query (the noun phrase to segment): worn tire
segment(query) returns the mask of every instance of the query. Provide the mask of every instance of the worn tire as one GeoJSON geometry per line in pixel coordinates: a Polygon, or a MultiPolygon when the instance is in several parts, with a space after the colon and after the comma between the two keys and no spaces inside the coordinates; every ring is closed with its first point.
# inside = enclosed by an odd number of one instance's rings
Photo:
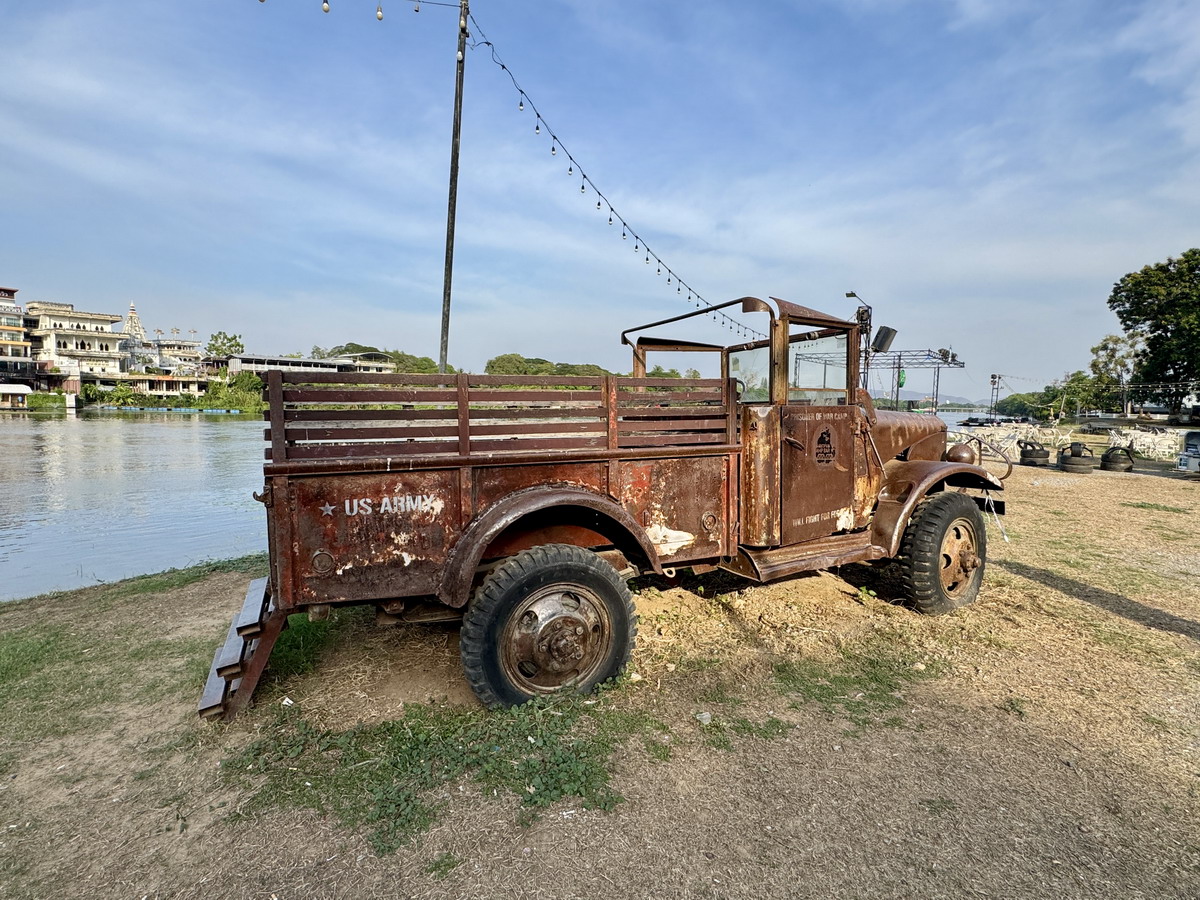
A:
{"type": "Polygon", "coordinates": [[[1094,468],[1094,463],[1090,457],[1066,457],[1059,462],[1059,467],[1062,471],[1075,474],[1086,474],[1092,472],[1094,468]],[[1073,462],[1073,460],[1083,460],[1083,462],[1073,462]]]}
{"type": "Polygon", "coordinates": [[[916,508],[905,531],[897,560],[901,567],[902,581],[907,599],[919,612],[932,615],[946,613],[975,601],[981,584],[986,560],[986,529],[981,511],[969,496],[955,492],[942,492],[927,497],[916,508]]]}
{"type": "Polygon", "coordinates": [[[572,689],[585,692],[620,674],[628,663],[636,636],[636,617],[629,589],[615,569],[590,551],[572,545],[552,544],[528,549],[509,558],[486,578],[475,594],[464,617],[460,640],[460,652],[467,679],[479,700],[487,707],[515,706],[537,697],[572,689]]]}

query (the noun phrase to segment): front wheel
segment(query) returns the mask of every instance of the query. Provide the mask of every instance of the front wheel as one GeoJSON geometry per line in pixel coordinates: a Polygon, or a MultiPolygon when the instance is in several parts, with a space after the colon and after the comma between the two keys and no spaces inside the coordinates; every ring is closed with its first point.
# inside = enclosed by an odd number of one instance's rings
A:
{"type": "Polygon", "coordinates": [[[972,499],[962,493],[942,492],[928,497],[917,506],[906,528],[897,560],[901,564],[903,582],[908,600],[921,612],[927,614],[943,614],[971,603],[976,599],[982,580],[986,557],[986,530],[981,512],[972,499]]]}
{"type": "Polygon", "coordinates": [[[631,594],[616,570],[590,551],[571,545],[550,544],[528,549],[509,558],[486,578],[472,600],[463,620],[460,643],[461,656],[468,681],[480,701],[488,707],[515,706],[534,698],[572,689],[584,692],[620,674],[629,660],[637,630],[631,594]]]}

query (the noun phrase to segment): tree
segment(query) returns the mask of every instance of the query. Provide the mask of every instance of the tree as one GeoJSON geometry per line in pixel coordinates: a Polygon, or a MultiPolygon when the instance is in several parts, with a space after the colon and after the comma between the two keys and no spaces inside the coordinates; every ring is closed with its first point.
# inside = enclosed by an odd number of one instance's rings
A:
{"type": "Polygon", "coordinates": [[[1141,335],[1136,333],[1128,336],[1107,335],[1095,346],[1090,349],[1094,357],[1089,365],[1096,383],[1097,392],[1115,401],[1119,397],[1123,416],[1130,416],[1130,401],[1128,395],[1128,385],[1134,374],[1138,357],[1143,348],[1141,335]]]}
{"type": "Polygon", "coordinates": [[[227,359],[231,356],[245,353],[245,348],[240,335],[230,335],[221,330],[212,334],[206,346],[205,352],[208,357],[227,359]]]}
{"type": "MultiPolygon", "coordinates": [[[[418,374],[436,374],[438,370],[436,361],[427,356],[418,356],[402,351],[387,351],[394,362],[395,371],[399,373],[418,374]]],[[[447,369],[448,373],[453,373],[457,370],[448,365],[447,369]]]]}
{"type": "Polygon", "coordinates": [[[1030,417],[1039,418],[1043,416],[1045,411],[1045,406],[1042,402],[1042,395],[1038,393],[1015,393],[1001,399],[996,403],[995,410],[999,415],[1015,417],[1030,417]]]}
{"type": "Polygon", "coordinates": [[[1140,392],[1150,399],[1165,403],[1175,413],[1200,379],[1200,249],[1189,249],[1181,255],[1128,274],[1115,284],[1108,302],[1127,334],[1140,336],[1144,340],[1145,348],[1137,357],[1135,377],[1138,382],[1156,385],[1140,392]]]}

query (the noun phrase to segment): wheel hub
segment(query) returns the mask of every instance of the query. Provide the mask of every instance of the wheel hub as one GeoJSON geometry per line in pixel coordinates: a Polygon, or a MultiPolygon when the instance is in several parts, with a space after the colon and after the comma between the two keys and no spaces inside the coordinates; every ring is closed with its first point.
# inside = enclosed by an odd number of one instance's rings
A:
{"type": "Polygon", "coordinates": [[[953,596],[968,588],[972,580],[973,574],[983,562],[978,555],[976,538],[974,530],[966,520],[960,519],[953,522],[946,531],[941,550],[941,568],[940,575],[942,586],[947,594],[953,596]]]}
{"type": "Polygon", "coordinates": [[[611,641],[611,629],[603,602],[589,591],[577,585],[550,585],[531,594],[520,603],[501,637],[501,663],[508,677],[530,693],[551,693],[573,683],[585,680],[605,660],[611,641]]]}

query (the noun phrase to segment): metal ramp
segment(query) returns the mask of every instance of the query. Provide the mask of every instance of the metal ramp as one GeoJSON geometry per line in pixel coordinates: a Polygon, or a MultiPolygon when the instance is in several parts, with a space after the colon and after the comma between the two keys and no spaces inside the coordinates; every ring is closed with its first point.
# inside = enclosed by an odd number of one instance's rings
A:
{"type": "Polygon", "coordinates": [[[275,642],[286,625],[287,615],[276,608],[270,592],[269,579],[264,577],[251,581],[242,607],[232,621],[225,641],[216,653],[198,707],[200,718],[230,720],[249,704],[261,675],[265,669],[275,642]]]}

